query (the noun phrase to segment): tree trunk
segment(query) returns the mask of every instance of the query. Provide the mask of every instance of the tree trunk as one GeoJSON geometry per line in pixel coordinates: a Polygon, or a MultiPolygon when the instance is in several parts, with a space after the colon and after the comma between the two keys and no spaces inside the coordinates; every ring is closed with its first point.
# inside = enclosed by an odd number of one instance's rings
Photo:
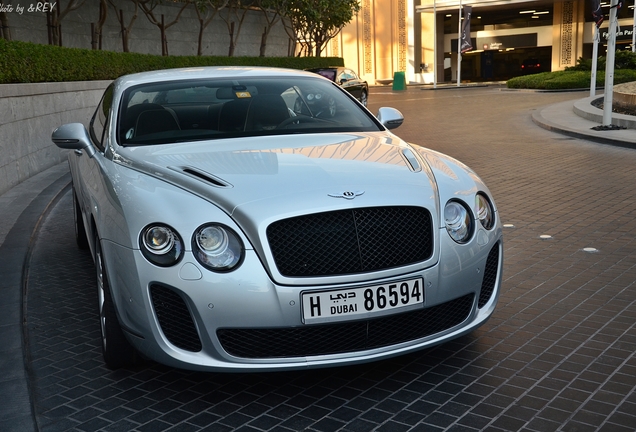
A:
{"type": "Polygon", "coordinates": [[[233,58],[235,48],[234,37],[234,27],[235,23],[231,21],[230,26],[230,33],[229,31],[230,40],[228,56],[233,58]]]}
{"type": "Polygon", "coordinates": [[[91,49],[96,51],[98,43],[97,42],[97,34],[96,25],[95,23],[91,23],[91,49]]]}
{"type": "Polygon", "coordinates": [[[100,51],[102,48],[102,32],[104,24],[106,20],[108,11],[108,7],[104,0],[100,0],[99,17],[97,24],[91,24],[91,45],[93,50],[99,49],[100,51]]]}
{"type": "Polygon", "coordinates": [[[7,14],[6,12],[2,12],[1,14],[0,12],[0,38],[3,38],[7,40],[12,40],[10,28],[7,14]]]}
{"type": "Polygon", "coordinates": [[[123,11],[122,9],[119,10],[120,20],[122,38],[123,52],[129,52],[128,41],[128,36],[126,28],[124,24],[124,20],[123,11]]]}
{"type": "Polygon", "coordinates": [[[47,13],[48,40],[50,45],[55,45],[62,46],[61,33],[61,26],[59,23],[59,14],[58,9],[54,9],[47,13]]]}
{"type": "Polygon", "coordinates": [[[268,29],[266,26],[262,35],[260,49],[259,57],[265,57],[265,54],[267,42],[267,37],[268,29]]]}
{"type": "Polygon", "coordinates": [[[198,41],[197,56],[202,56],[202,44],[204,28],[203,23],[201,20],[198,35],[198,41]]]}
{"type": "Polygon", "coordinates": [[[160,28],[161,36],[162,56],[167,56],[168,54],[167,41],[165,30],[165,26],[164,13],[163,15],[162,13],[161,18],[160,28]]]}

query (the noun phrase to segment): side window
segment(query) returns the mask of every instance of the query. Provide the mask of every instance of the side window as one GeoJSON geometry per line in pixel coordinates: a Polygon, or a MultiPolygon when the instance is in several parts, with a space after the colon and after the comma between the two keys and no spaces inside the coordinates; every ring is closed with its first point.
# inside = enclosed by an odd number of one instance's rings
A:
{"type": "Polygon", "coordinates": [[[111,84],[106,90],[91,120],[89,130],[90,135],[96,147],[103,152],[104,150],[103,138],[105,129],[109,119],[113,96],[113,88],[111,84]]]}

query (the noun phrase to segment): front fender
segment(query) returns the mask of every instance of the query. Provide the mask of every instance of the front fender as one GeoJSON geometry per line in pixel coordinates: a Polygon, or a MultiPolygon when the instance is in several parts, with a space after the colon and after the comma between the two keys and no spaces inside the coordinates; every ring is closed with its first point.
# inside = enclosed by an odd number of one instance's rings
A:
{"type": "MultiPolygon", "coordinates": [[[[489,189],[477,174],[470,168],[461,162],[453,158],[438,152],[418,146],[413,145],[413,147],[429,166],[435,178],[440,199],[440,212],[442,212],[447,201],[453,198],[461,199],[467,203],[470,208],[474,210],[475,200],[475,196],[478,192],[482,192],[486,194],[492,203],[493,209],[497,214],[497,208],[495,202],[489,189]]],[[[442,224],[444,219],[442,214],[440,214],[440,224],[442,224]]]]}

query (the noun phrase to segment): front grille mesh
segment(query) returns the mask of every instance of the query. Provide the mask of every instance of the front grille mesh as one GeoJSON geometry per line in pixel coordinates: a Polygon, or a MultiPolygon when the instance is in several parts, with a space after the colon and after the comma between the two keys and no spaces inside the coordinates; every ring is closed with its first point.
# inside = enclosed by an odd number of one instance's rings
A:
{"type": "Polygon", "coordinates": [[[217,335],[225,351],[233,356],[243,358],[275,358],[312,356],[351,352],[388,346],[433,335],[457,326],[467,319],[471,311],[474,300],[474,294],[470,294],[454,300],[432,307],[374,319],[333,324],[308,325],[291,328],[247,329],[218,329],[217,335]]]}
{"type": "Polygon", "coordinates": [[[493,293],[496,283],[499,258],[499,245],[498,243],[493,246],[490,252],[487,259],[478,304],[478,308],[481,308],[487,304],[493,293]]]}
{"type": "Polygon", "coordinates": [[[375,271],[402,266],[424,261],[432,256],[433,240],[431,216],[428,210],[419,207],[397,206],[393,207],[362,208],[329,212],[300,216],[275,222],[267,228],[267,237],[276,265],[281,274],[288,277],[330,276],[375,271]]]}
{"type": "Polygon", "coordinates": [[[172,290],[164,286],[157,284],[150,285],[150,292],[153,305],[156,315],[162,331],[170,343],[177,347],[187,351],[198,352],[202,350],[202,345],[192,318],[186,304],[179,294],[172,290]]]}

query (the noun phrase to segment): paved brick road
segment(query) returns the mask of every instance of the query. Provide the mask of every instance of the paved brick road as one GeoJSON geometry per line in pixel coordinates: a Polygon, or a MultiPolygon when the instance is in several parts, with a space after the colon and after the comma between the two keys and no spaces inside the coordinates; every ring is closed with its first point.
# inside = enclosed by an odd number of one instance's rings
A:
{"type": "Polygon", "coordinates": [[[505,229],[505,265],[503,291],[497,310],[488,323],[468,336],[416,354],[362,366],[289,373],[251,374],[206,374],[171,369],[152,363],[136,369],[113,372],[102,366],[91,258],[74,247],[70,193],[66,192],[49,213],[36,240],[28,272],[26,320],[36,413],[40,430],[170,431],[433,431],[437,430],[548,431],[634,430],[636,426],[636,303],[636,242],[635,151],[568,138],[538,128],[531,122],[531,110],[556,102],[585,97],[582,93],[551,94],[510,92],[491,87],[432,91],[413,89],[397,93],[381,88],[372,89],[370,109],[389,104],[402,110],[408,120],[397,131],[401,137],[460,158],[484,178],[494,194],[503,222],[514,226],[505,229]]]}

